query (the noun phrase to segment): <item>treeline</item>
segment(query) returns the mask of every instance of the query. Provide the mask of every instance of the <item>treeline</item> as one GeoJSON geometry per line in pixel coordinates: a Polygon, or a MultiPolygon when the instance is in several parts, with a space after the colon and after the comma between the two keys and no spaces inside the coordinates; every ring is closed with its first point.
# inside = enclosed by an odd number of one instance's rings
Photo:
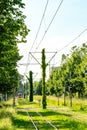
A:
{"type": "MultiPolygon", "coordinates": [[[[81,47],[73,46],[71,49],[71,54],[66,54],[68,55],[63,54],[61,60],[61,66],[59,67],[54,67],[50,74],[49,78],[46,83],[46,93],[51,95],[55,94],[56,95],[63,95],[65,92],[67,96],[71,90],[73,96],[78,96],[79,98],[82,97],[87,97],[87,70],[86,72],[87,68],[87,46],[84,42],[81,47]]],[[[42,94],[42,90],[41,81],[39,82],[35,82],[34,85],[34,93],[37,94],[42,94]]]]}
{"type": "Polygon", "coordinates": [[[24,16],[22,11],[21,11],[25,6],[23,2],[22,4],[22,0],[0,0],[0,93],[8,93],[13,91],[13,88],[17,88],[18,84],[18,80],[19,74],[17,68],[17,62],[22,58],[19,54],[19,52],[17,44],[20,43],[26,42],[26,37],[29,31],[26,26],[24,21],[26,17],[24,16]]]}

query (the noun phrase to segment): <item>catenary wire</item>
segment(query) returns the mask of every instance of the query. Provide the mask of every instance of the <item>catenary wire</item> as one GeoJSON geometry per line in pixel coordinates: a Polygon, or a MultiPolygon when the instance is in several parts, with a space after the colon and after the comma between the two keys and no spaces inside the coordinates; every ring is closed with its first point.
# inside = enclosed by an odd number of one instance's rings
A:
{"type": "MultiPolygon", "coordinates": [[[[54,55],[56,56],[56,54],[57,54],[69,46],[71,44],[75,41],[82,35],[87,31],[87,28],[85,28],[81,33],[72,40],[70,41],[72,42],[70,42],[64,46],[59,50],[56,51],[58,52],[54,55]]],[[[85,44],[87,42],[86,40],[85,44]]],[[[56,62],[55,65],[57,64],[56,62]]]]}
{"type": "Polygon", "coordinates": [[[47,0],[43,14],[38,28],[35,38],[31,47],[30,51],[31,51],[34,45],[39,33],[43,20],[46,12],[49,1],[50,0],[47,0]]]}
{"type": "MultiPolygon", "coordinates": [[[[62,4],[64,0],[61,0],[61,1],[56,10],[47,28],[45,31],[45,32],[42,38],[37,46],[35,50],[36,51],[42,42],[45,36],[49,29],[51,25],[59,10],[62,5],[62,4]]],[[[48,0],[46,4],[44,12],[39,26],[35,39],[32,46],[30,50],[32,49],[34,45],[40,30],[41,25],[46,11],[49,0],[48,0]]],[[[28,68],[28,63],[26,66],[25,74],[25,76],[28,68]]],[[[28,57],[27,64],[29,60],[29,55],[28,53],[28,57]]]]}
{"type": "Polygon", "coordinates": [[[44,38],[50,27],[52,23],[58,12],[60,8],[61,7],[64,0],[61,0],[61,1],[56,10],[47,28],[48,29],[46,29],[44,34],[42,38],[37,46],[35,50],[36,51],[42,42],[44,38]]]}
{"type": "MultiPolygon", "coordinates": [[[[70,42],[59,50],[58,50],[56,54],[58,53],[67,47],[77,39],[86,31],[87,31],[87,28],[83,31],[76,37],[70,42]]],[[[54,16],[46,30],[41,40],[36,49],[38,49],[38,48],[43,40],[47,32],[53,21],[56,15],[56,12],[58,11],[56,11],[54,16]]],[[[59,7],[60,7],[63,1],[64,0],[62,0],[59,7]]],[[[59,8],[58,9],[59,11],[59,8]]]]}
{"type": "MultiPolygon", "coordinates": [[[[30,50],[31,51],[35,43],[39,33],[43,20],[46,12],[49,1],[50,0],[47,0],[43,14],[38,28],[35,38],[31,47],[30,50]]],[[[25,76],[28,68],[28,64],[27,64],[25,70],[24,74],[25,76]]],[[[27,63],[30,61],[29,60],[29,52],[28,54],[28,58],[27,63]]]]}
{"type": "Polygon", "coordinates": [[[76,37],[70,42],[59,50],[56,52],[58,53],[67,47],[79,38],[83,33],[87,31],[87,28],[85,29],[76,37]]]}
{"type": "MultiPolygon", "coordinates": [[[[70,42],[59,50],[57,50],[54,57],[60,52],[66,48],[76,40],[87,31],[87,28],[85,28],[81,33],[72,40],[70,41],[72,42],[70,42]]],[[[56,61],[55,66],[57,63],[56,61]]],[[[85,42],[86,44],[87,42],[87,41],[85,42]]],[[[29,65],[29,64],[28,63],[28,65],[29,65]]]]}

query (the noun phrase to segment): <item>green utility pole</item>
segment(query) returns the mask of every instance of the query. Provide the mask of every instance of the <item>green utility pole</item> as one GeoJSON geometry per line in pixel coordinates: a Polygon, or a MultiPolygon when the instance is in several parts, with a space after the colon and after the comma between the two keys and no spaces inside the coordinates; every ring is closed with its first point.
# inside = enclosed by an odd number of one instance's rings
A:
{"type": "Polygon", "coordinates": [[[33,100],[33,75],[32,77],[33,73],[31,70],[29,73],[29,77],[26,76],[28,80],[30,85],[29,84],[30,88],[29,91],[30,89],[29,94],[29,101],[32,102],[33,100]]]}
{"type": "Polygon", "coordinates": [[[33,74],[31,70],[29,73],[30,77],[29,75],[30,79],[29,77],[30,87],[30,92],[29,99],[31,103],[33,100],[33,79],[32,74],[33,74]]]}
{"type": "MultiPolygon", "coordinates": [[[[47,53],[55,53],[48,62],[47,64],[45,60],[46,60],[45,54],[45,49],[42,49],[42,52],[30,52],[31,55],[41,67],[42,69],[42,105],[43,109],[46,109],[47,104],[46,99],[46,87],[45,83],[46,73],[46,68],[47,66],[54,57],[55,56],[57,52],[46,52],[47,53]],[[37,57],[36,59],[34,55],[31,54],[33,53],[42,53],[42,63],[40,63],[37,59],[37,57]]],[[[30,80],[29,78],[28,80],[30,80]]]]}
{"type": "Polygon", "coordinates": [[[46,99],[46,87],[45,83],[46,73],[46,65],[47,67],[45,60],[46,60],[45,53],[45,49],[42,49],[42,66],[41,64],[42,70],[42,103],[43,109],[46,109],[47,104],[46,99]]]}

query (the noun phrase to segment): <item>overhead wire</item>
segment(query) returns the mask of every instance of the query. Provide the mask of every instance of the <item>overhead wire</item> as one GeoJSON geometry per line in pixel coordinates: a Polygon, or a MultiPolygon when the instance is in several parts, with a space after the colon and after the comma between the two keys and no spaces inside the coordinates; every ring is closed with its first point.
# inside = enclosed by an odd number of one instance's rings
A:
{"type": "MultiPolygon", "coordinates": [[[[36,51],[42,42],[44,38],[52,23],[54,19],[62,4],[64,0],[61,0],[61,1],[55,13],[54,14],[54,15],[47,28],[45,31],[45,32],[37,47],[36,46],[36,50],[34,51],[36,51]]],[[[87,31],[87,28],[85,29],[76,37],[70,42],[59,50],[57,52],[55,55],[60,52],[67,47],[77,39],[86,31],[87,31]]],[[[39,33],[42,22],[42,20],[41,20],[37,33],[34,41],[31,49],[32,49],[34,45],[36,40],[39,33]]],[[[47,3],[45,7],[47,10],[48,0],[47,3]]],[[[41,17],[43,18],[45,14],[41,17]]],[[[45,9],[45,11],[46,11],[46,10],[45,9]]]]}
{"type": "MultiPolygon", "coordinates": [[[[36,51],[42,42],[44,38],[52,23],[54,19],[62,4],[64,0],[61,0],[60,4],[58,5],[57,9],[54,14],[52,19],[49,24],[46,30],[45,31],[44,35],[43,36],[35,50],[36,51]]],[[[34,41],[30,50],[32,50],[33,47],[38,36],[42,23],[46,12],[49,1],[50,0],[47,0],[46,6],[45,7],[44,12],[42,16],[40,24],[37,32],[35,37],[34,41]]],[[[24,75],[26,75],[26,74],[28,67],[29,64],[28,64],[27,63],[26,67],[24,75]]],[[[29,59],[29,55],[28,53],[28,58],[27,62],[28,63],[29,59]]]]}
{"type": "Polygon", "coordinates": [[[56,52],[58,53],[67,47],[79,38],[83,33],[87,31],[87,28],[85,29],[76,37],[70,42],[59,50],[56,52]]]}
{"type": "MultiPolygon", "coordinates": [[[[35,50],[36,51],[42,42],[44,38],[50,27],[52,23],[58,12],[60,8],[61,7],[64,0],[61,0],[61,1],[56,10],[47,28],[45,31],[44,35],[43,36],[35,50]]],[[[44,12],[39,26],[36,36],[31,49],[32,49],[34,45],[36,40],[39,33],[39,32],[43,19],[44,18],[47,7],[49,0],[48,0],[46,4],[44,12]]],[[[27,71],[27,69],[29,64],[26,65],[26,69],[25,74],[27,71]]],[[[28,55],[28,60],[29,60],[29,53],[28,55]]],[[[27,61],[27,62],[28,62],[28,61],[27,61]]]]}
{"type": "MultiPolygon", "coordinates": [[[[72,40],[70,41],[72,42],[70,42],[59,50],[57,50],[52,59],[55,58],[56,55],[60,52],[71,44],[78,39],[81,35],[87,31],[87,28],[85,28],[81,33],[72,40]]],[[[54,67],[58,62],[55,62],[57,63],[53,64],[54,67]]],[[[87,42],[87,41],[85,42],[86,44],[87,42]]]]}
{"type": "Polygon", "coordinates": [[[36,48],[36,51],[42,42],[44,38],[50,27],[52,23],[58,12],[60,8],[61,7],[64,0],[61,0],[61,1],[56,10],[47,28],[48,29],[46,29],[44,34],[42,38],[36,48]]]}
{"type": "MultiPolygon", "coordinates": [[[[34,40],[30,50],[31,51],[35,43],[39,33],[43,20],[46,12],[49,1],[50,0],[47,0],[44,10],[40,23],[38,29],[34,40]]],[[[26,67],[24,75],[26,74],[28,67],[28,65],[30,64],[26,64],[26,67]]],[[[29,62],[29,56],[30,56],[28,52],[28,58],[27,63],[29,62]]]]}
{"type": "Polygon", "coordinates": [[[47,0],[43,14],[38,28],[35,38],[31,47],[30,51],[31,51],[34,45],[39,33],[43,20],[46,12],[49,1],[50,0],[47,0]]]}
{"type": "MultiPolygon", "coordinates": [[[[81,33],[72,40],[67,44],[64,46],[59,50],[57,50],[57,53],[55,55],[60,52],[64,49],[66,48],[75,41],[83,34],[87,31],[87,28],[85,28],[81,33]]],[[[86,43],[86,42],[85,41],[85,43],[86,43]]],[[[57,64],[57,63],[56,62],[56,64],[57,64]]]]}

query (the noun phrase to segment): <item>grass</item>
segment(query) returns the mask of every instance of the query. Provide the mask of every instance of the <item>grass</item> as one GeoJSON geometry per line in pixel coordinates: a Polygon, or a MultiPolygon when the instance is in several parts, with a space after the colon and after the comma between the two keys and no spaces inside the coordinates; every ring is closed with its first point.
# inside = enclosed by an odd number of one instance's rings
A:
{"type": "Polygon", "coordinates": [[[0,109],[0,130],[12,130],[13,129],[14,130],[14,128],[12,124],[12,119],[16,113],[14,109],[11,107],[6,107],[8,108],[4,107],[0,109]]]}
{"type": "MultiPolygon", "coordinates": [[[[81,99],[73,98],[72,101],[72,107],[70,107],[70,104],[69,97],[66,97],[66,106],[64,106],[64,101],[63,97],[60,97],[59,100],[59,106],[58,103],[58,98],[54,96],[48,96],[47,99],[47,106],[49,107],[53,107],[64,108],[71,109],[73,111],[77,111],[78,113],[78,111],[83,113],[87,113],[87,99],[81,99]]],[[[41,100],[41,96],[35,96],[34,98],[36,101],[41,100]]]]}
{"type": "Polygon", "coordinates": [[[75,130],[76,127],[76,130],[86,130],[87,126],[87,125],[84,125],[83,123],[76,121],[72,118],[71,114],[63,114],[59,112],[48,110],[44,111],[39,113],[43,114],[42,115],[46,117],[46,119],[51,121],[55,126],[61,130],[66,130],[64,129],[71,130],[75,130]]]}
{"type": "Polygon", "coordinates": [[[43,110],[42,108],[41,101],[41,96],[34,96],[34,102],[29,102],[28,99],[18,99],[18,100],[16,108],[13,108],[12,105],[12,100],[11,100],[8,102],[3,102],[2,104],[2,108],[0,108],[0,130],[33,130],[35,129],[29,117],[26,112],[26,111],[29,112],[29,113],[34,121],[35,121],[35,123],[38,127],[40,130],[44,130],[48,129],[52,130],[55,129],[51,127],[45,120],[45,119],[49,121],[54,125],[60,130],[87,130],[87,100],[75,99],[73,99],[73,104],[72,109],[69,105],[69,101],[67,98],[67,103],[65,107],[63,104],[63,98],[60,98],[59,101],[59,107],[58,104],[58,98],[54,97],[51,96],[47,97],[47,109],[43,110]],[[39,112],[43,117],[43,118],[36,113],[37,112],[39,112]],[[28,108],[26,109],[20,109],[22,108],[28,108]]]}
{"type": "Polygon", "coordinates": [[[21,111],[18,111],[16,116],[17,117],[13,118],[12,122],[13,120],[13,125],[14,125],[16,130],[30,130],[28,129],[33,130],[34,127],[33,126],[26,113],[26,111],[25,113],[22,109],[21,111]]]}
{"type": "Polygon", "coordinates": [[[38,108],[39,107],[38,103],[34,101],[35,102],[29,102],[29,100],[27,99],[18,99],[18,106],[17,104],[16,108],[20,108],[18,109],[23,108],[38,108]]]}

